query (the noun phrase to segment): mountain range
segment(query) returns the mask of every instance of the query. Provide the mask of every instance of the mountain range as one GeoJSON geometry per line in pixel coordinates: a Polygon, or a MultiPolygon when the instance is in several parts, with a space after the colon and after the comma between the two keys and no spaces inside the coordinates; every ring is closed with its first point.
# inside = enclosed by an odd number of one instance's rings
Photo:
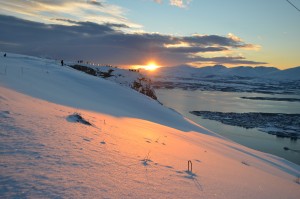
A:
{"type": "MultiPolygon", "coordinates": [[[[242,66],[234,67],[230,68],[222,65],[209,66],[198,68],[187,65],[179,65],[181,66],[167,67],[162,67],[158,69],[150,76],[161,77],[167,77],[194,78],[217,78],[230,77],[253,78],[260,78],[276,80],[300,80],[300,66],[283,70],[274,67],[256,66],[258,67],[242,66]]],[[[145,73],[150,73],[149,71],[145,73]]]]}

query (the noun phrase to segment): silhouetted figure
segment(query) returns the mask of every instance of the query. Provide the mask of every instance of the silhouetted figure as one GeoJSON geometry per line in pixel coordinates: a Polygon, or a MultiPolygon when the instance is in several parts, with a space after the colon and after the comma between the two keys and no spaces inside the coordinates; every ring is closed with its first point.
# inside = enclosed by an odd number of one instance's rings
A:
{"type": "Polygon", "coordinates": [[[62,59],[61,61],[61,66],[63,66],[64,65],[64,61],[62,59]]]}
{"type": "Polygon", "coordinates": [[[4,57],[6,57],[6,53],[5,52],[4,57]]]}

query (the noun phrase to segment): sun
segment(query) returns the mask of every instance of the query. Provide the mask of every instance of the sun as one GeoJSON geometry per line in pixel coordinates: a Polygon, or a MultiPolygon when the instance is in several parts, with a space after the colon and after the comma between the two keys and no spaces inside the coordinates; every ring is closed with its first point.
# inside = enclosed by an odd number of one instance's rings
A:
{"type": "Polygon", "coordinates": [[[147,70],[152,71],[156,70],[159,66],[157,66],[155,62],[149,62],[148,65],[144,66],[144,69],[147,70]]]}

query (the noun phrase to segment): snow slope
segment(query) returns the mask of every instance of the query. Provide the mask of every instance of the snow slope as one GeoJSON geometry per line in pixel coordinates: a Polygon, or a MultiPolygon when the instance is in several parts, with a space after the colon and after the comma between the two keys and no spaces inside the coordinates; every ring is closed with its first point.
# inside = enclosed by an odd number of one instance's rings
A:
{"type": "Polygon", "coordinates": [[[117,84],[100,78],[91,76],[67,67],[62,67],[54,61],[37,58],[28,56],[24,57],[17,55],[10,55],[10,57],[2,58],[1,62],[3,67],[1,68],[4,74],[6,69],[7,75],[1,76],[1,83],[6,86],[29,95],[56,103],[73,107],[95,111],[108,114],[119,117],[130,117],[139,118],[174,127],[184,131],[191,131],[200,129],[186,121],[179,125],[177,123],[182,122],[183,117],[174,111],[162,109],[159,103],[147,97],[144,97],[139,93],[127,87],[121,87],[117,84]],[[164,113],[167,111],[172,117],[167,117],[164,113]]]}
{"type": "Polygon", "coordinates": [[[164,107],[157,102],[131,89],[106,80],[91,76],[69,68],[60,66],[55,61],[19,55],[8,54],[6,58],[0,57],[0,194],[1,198],[195,198],[298,198],[300,194],[299,184],[294,181],[300,174],[300,167],[281,158],[253,150],[232,142],[187,120],[174,111],[164,107]],[[68,116],[76,112],[90,122],[92,126],[77,123],[68,116]],[[187,172],[187,160],[193,162],[193,172],[187,172]]]}

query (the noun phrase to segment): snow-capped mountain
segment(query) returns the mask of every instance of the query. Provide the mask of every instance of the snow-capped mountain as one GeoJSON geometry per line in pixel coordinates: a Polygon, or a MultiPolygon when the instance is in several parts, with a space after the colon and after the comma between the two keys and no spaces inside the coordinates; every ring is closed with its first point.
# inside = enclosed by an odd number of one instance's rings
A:
{"type": "Polygon", "coordinates": [[[66,66],[61,66],[58,61],[8,53],[6,57],[0,57],[0,198],[209,198],[298,198],[300,194],[299,184],[300,166],[278,157],[253,150],[226,139],[192,122],[173,110],[162,106],[159,102],[118,83],[86,74],[66,66]]]}
{"type": "Polygon", "coordinates": [[[279,69],[279,71],[275,71],[269,74],[270,75],[272,79],[287,80],[300,80],[300,66],[297,67],[288,69],[280,71],[279,69]]]}
{"type": "MultiPolygon", "coordinates": [[[[267,67],[261,66],[257,67],[243,66],[229,68],[225,66],[221,65],[210,66],[198,68],[186,65],[181,66],[169,67],[163,67],[159,69],[154,73],[150,75],[163,78],[165,77],[170,78],[178,77],[183,78],[228,78],[232,77],[251,78],[260,78],[276,80],[300,80],[300,66],[293,68],[284,70],[280,70],[274,67],[267,67]]],[[[147,74],[147,71],[144,72],[147,74]]]]}

